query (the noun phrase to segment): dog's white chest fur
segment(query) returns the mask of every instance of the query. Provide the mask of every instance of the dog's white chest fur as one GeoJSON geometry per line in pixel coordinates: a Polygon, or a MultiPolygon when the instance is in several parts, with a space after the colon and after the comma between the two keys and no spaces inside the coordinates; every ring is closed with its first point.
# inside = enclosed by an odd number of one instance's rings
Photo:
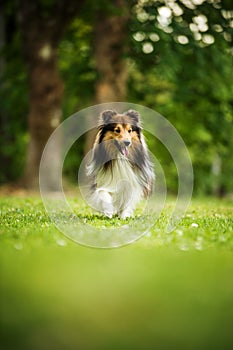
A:
{"type": "Polygon", "coordinates": [[[142,186],[140,185],[138,175],[135,171],[131,166],[127,159],[119,158],[112,161],[112,168],[110,168],[105,172],[100,170],[96,178],[96,188],[95,192],[92,197],[93,203],[95,208],[101,211],[106,215],[110,217],[116,213],[123,218],[130,216],[135,208],[135,205],[141,200],[143,193],[142,186]]]}

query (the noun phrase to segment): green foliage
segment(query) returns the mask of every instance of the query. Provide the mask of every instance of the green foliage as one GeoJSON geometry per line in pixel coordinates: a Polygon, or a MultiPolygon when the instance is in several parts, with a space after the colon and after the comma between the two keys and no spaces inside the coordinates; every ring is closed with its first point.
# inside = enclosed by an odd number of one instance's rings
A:
{"type": "Polygon", "coordinates": [[[59,65],[62,77],[65,83],[65,93],[63,106],[64,118],[68,117],[82,108],[92,103],[94,92],[94,87],[97,76],[93,61],[92,36],[92,28],[90,23],[86,23],[83,19],[76,18],[72,23],[63,40],[61,41],[59,49],[59,65]]]}
{"type": "Polygon", "coordinates": [[[4,69],[0,81],[0,98],[1,102],[0,113],[0,160],[2,165],[0,175],[0,184],[11,181],[17,180],[23,171],[26,154],[26,146],[28,141],[27,126],[28,100],[28,96],[26,74],[20,48],[20,44],[18,32],[13,31],[12,33],[8,33],[10,42],[11,43],[3,48],[1,54],[1,61],[4,69]]]}
{"type": "MultiPolygon", "coordinates": [[[[154,109],[170,120],[180,133],[188,147],[194,165],[196,193],[215,193],[219,195],[232,192],[233,184],[232,174],[233,168],[233,122],[232,117],[233,113],[232,54],[231,46],[233,34],[231,1],[223,0],[217,2],[209,1],[202,1],[186,3],[182,1],[147,1],[133,2],[126,4],[131,6],[131,19],[129,25],[128,48],[129,75],[128,90],[128,100],[154,109]],[[220,163],[216,174],[216,162],[220,163]]],[[[0,141],[1,151],[0,158],[2,163],[7,165],[1,173],[0,183],[16,179],[22,172],[28,138],[26,117],[28,108],[28,96],[25,69],[20,49],[19,35],[14,16],[15,1],[11,0],[6,8],[5,17],[10,39],[4,49],[3,56],[5,61],[0,91],[1,105],[1,137],[0,141]]],[[[64,118],[94,103],[95,86],[98,76],[93,56],[93,37],[98,10],[105,16],[121,13],[112,4],[105,0],[98,2],[88,0],[82,15],[74,19],[60,43],[59,50],[59,64],[61,75],[65,84],[65,93],[63,105],[64,118]]],[[[161,163],[164,169],[169,191],[176,192],[177,186],[177,175],[172,161],[164,146],[148,134],[147,137],[150,148],[161,163]]],[[[72,147],[65,162],[64,171],[68,177],[76,180],[77,169],[82,159],[85,141],[83,137],[72,147]]],[[[51,11],[54,1],[40,1],[42,8],[51,11]]]]}
{"type": "MultiPolygon", "coordinates": [[[[228,165],[233,163],[231,138],[233,134],[232,111],[233,102],[232,65],[232,51],[228,48],[233,34],[232,23],[233,13],[229,11],[228,2],[220,2],[217,9],[212,2],[203,2],[192,4],[188,7],[181,1],[174,3],[144,1],[135,7],[131,25],[132,40],[131,47],[131,73],[129,83],[129,99],[134,102],[143,104],[156,110],[169,119],[180,133],[189,149],[194,166],[195,180],[195,192],[220,194],[232,191],[233,183],[230,178],[232,167],[228,165]],[[214,174],[213,169],[216,157],[220,159],[221,164],[218,175],[214,174]],[[229,180],[227,182],[224,174],[228,172],[229,180]],[[231,159],[230,163],[226,159],[231,159]]],[[[169,190],[175,191],[177,187],[176,172],[164,148],[158,142],[148,139],[154,153],[162,160],[169,190]]]]}

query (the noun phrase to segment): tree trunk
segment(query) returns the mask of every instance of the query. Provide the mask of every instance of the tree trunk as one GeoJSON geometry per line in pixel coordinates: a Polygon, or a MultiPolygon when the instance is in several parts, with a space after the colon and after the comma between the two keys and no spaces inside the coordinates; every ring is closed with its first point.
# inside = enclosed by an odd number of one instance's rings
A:
{"type": "MultiPolygon", "coordinates": [[[[127,88],[128,70],[126,57],[127,49],[127,26],[129,19],[129,14],[127,1],[123,0],[114,0],[113,4],[115,8],[111,14],[107,13],[102,9],[97,13],[94,31],[94,56],[96,67],[99,77],[95,87],[95,96],[94,100],[95,104],[99,104],[109,102],[124,102],[127,95],[127,88]]],[[[85,148],[85,152],[87,152],[91,149],[96,131],[87,133],[85,148]]]]}
{"type": "MultiPolygon", "coordinates": [[[[126,51],[127,25],[129,17],[125,12],[120,15],[107,16],[102,10],[97,19],[95,30],[94,53],[97,70],[99,74],[99,79],[96,85],[96,94],[95,98],[97,103],[112,102],[117,102],[122,101],[126,98],[127,88],[127,80],[128,76],[127,63],[125,57],[126,51]]],[[[116,7],[126,11],[125,2],[120,0],[114,2],[116,7]]]]}
{"type": "MultiPolygon", "coordinates": [[[[61,122],[62,113],[61,106],[63,94],[63,84],[60,78],[56,62],[56,48],[52,48],[52,44],[47,41],[43,41],[45,42],[37,52],[37,60],[30,65],[28,70],[29,80],[30,101],[29,112],[29,131],[30,137],[27,160],[24,177],[24,182],[27,187],[33,188],[38,187],[39,166],[42,153],[48,139],[52,133],[61,122]],[[43,50],[48,53],[43,56],[43,50]]],[[[58,144],[51,158],[51,162],[54,163],[54,176],[50,177],[53,181],[50,185],[51,189],[56,189],[58,179],[56,171],[56,165],[60,160],[60,148],[58,144]]],[[[28,50],[33,50],[33,44],[28,46],[28,50]]]]}
{"type": "MultiPolygon", "coordinates": [[[[29,93],[29,115],[28,120],[30,141],[29,142],[26,166],[22,182],[25,187],[38,189],[39,166],[43,150],[51,134],[61,122],[62,112],[61,106],[63,95],[63,84],[60,77],[57,62],[57,54],[59,42],[67,26],[78,12],[81,8],[83,1],[69,0],[56,0],[52,7],[51,2],[45,3],[39,0],[20,0],[19,11],[19,19],[23,49],[28,69],[29,93]]],[[[60,148],[59,143],[51,156],[51,162],[50,167],[54,171],[48,175],[51,183],[47,185],[53,190],[57,189],[58,178],[57,165],[60,161],[60,148]]]]}

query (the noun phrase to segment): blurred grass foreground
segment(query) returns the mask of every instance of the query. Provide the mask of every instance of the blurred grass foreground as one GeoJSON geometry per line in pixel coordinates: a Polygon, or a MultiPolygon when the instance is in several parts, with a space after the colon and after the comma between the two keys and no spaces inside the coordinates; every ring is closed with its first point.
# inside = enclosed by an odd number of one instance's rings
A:
{"type": "Polygon", "coordinates": [[[38,197],[28,198],[1,197],[0,261],[0,349],[7,349],[182,349],[231,349],[233,345],[232,325],[233,321],[233,237],[232,200],[194,200],[185,217],[176,230],[167,235],[162,228],[167,208],[158,220],[149,234],[132,245],[117,249],[105,250],[82,247],[65,238],[50,221],[38,197]]]}

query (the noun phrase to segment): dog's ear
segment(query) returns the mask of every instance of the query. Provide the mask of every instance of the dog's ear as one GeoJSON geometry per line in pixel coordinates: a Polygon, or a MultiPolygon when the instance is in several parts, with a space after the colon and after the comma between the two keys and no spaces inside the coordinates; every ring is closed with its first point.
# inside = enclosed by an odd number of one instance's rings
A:
{"type": "Polygon", "coordinates": [[[117,112],[113,110],[105,110],[107,111],[103,111],[100,116],[100,124],[106,124],[110,123],[112,117],[118,114],[117,113],[117,112]]]}
{"type": "Polygon", "coordinates": [[[131,118],[134,122],[139,123],[140,121],[140,115],[137,111],[133,110],[128,110],[125,114],[131,118]]]}

